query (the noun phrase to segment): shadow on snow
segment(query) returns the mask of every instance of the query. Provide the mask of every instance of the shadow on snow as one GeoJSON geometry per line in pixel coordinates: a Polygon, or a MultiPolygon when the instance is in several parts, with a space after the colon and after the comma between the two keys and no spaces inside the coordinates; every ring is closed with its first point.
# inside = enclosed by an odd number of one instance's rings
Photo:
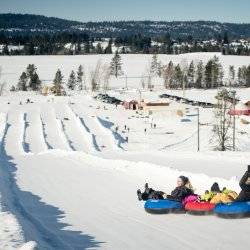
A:
{"type": "Polygon", "coordinates": [[[0,186],[2,194],[3,204],[4,209],[9,211],[16,216],[23,229],[24,235],[26,241],[36,241],[38,245],[38,249],[60,249],[60,250],[98,248],[102,242],[96,241],[94,237],[83,233],[80,231],[74,231],[67,229],[70,225],[59,221],[66,215],[59,208],[43,203],[40,197],[29,192],[21,190],[18,186],[15,179],[16,165],[12,162],[13,158],[6,153],[5,146],[5,142],[7,133],[10,126],[7,123],[4,136],[1,145],[0,168],[0,186]]]}
{"type": "Polygon", "coordinates": [[[121,134],[113,130],[112,129],[112,125],[113,127],[114,123],[103,119],[99,117],[97,117],[97,118],[103,126],[111,131],[114,137],[117,142],[118,147],[124,150],[124,148],[122,146],[123,143],[126,143],[126,141],[121,135],[121,134]]]}

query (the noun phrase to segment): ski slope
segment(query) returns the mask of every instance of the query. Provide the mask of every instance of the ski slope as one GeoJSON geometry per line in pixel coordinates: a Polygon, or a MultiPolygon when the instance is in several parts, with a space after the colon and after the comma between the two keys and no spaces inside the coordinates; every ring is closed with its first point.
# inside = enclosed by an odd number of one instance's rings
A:
{"type": "MultiPolygon", "coordinates": [[[[177,177],[182,174],[189,176],[197,193],[202,193],[216,181],[223,187],[225,186],[239,192],[238,181],[249,163],[249,145],[244,135],[237,135],[239,148],[243,147],[245,151],[219,153],[212,151],[210,145],[211,127],[201,127],[201,152],[196,153],[197,129],[197,118],[192,116],[190,124],[180,123],[180,117],[176,116],[176,109],[185,108],[184,104],[172,103],[172,111],[167,114],[156,114],[153,118],[157,125],[156,129],[150,128],[150,121],[133,111],[127,111],[122,108],[96,101],[89,95],[55,98],[53,103],[48,97],[29,96],[33,103],[25,104],[26,95],[2,97],[0,109],[0,133],[1,137],[0,180],[0,220],[1,224],[0,235],[0,249],[39,249],[154,249],[157,243],[157,249],[249,249],[249,220],[225,220],[212,216],[197,217],[185,214],[157,216],[146,214],[143,208],[143,203],[137,200],[136,190],[148,182],[152,187],[169,193],[174,188],[177,177]],[[125,123],[131,129],[129,133],[123,131],[125,123]],[[121,139],[129,135],[128,144],[121,139]],[[116,134],[115,126],[119,127],[116,134]],[[143,133],[146,126],[147,134],[143,133]],[[19,105],[21,99],[23,104],[19,105]]],[[[204,123],[213,122],[213,112],[208,109],[200,109],[201,119],[204,123]]],[[[248,132],[249,128],[242,125],[237,121],[238,129],[248,132]]],[[[125,93],[119,96],[126,99],[125,93]]],[[[149,99],[150,93],[144,93],[149,99]]],[[[190,113],[196,112],[191,109],[190,113]]]]}

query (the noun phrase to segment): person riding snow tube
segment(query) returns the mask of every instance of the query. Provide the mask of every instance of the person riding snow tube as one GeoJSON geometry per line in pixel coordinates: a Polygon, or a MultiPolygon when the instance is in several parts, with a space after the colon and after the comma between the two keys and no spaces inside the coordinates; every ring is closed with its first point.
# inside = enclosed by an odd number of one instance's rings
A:
{"type": "Polygon", "coordinates": [[[215,204],[209,202],[203,201],[197,201],[193,202],[189,202],[185,204],[185,209],[188,213],[196,215],[203,215],[212,214],[215,206],[215,204]]]}
{"type": "Polygon", "coordinates": [[[240,186],[242,190],[241,191],[239,195],[235,200],[236,201],[226,204],[220,203],[216,205],[214,211],[218,216],[228,218],[232,218],[249,217],[250,215],[250,164],[248,167],[248,171],[244,174],[239,183],[240,186]]]}
{"type": "Polygon", "coordinates": [[[205,215],[210,214],[212,213],[215,206],[216,205],[212,203],[209,201],[215,197],[215,196],[221,192],[219,186],[216,182],[211,186],[210,191],[206,190],[204,195],[198,196],[197,195],[196,200],[194,196],[193,199],[193,201],[188,199],[185,205],[185,209],[188,213],[196,215],[205,215]]]}
{"type": "Polygon", "coordinates": [[[245,201],[250,201],[250,165],[248,165],[248,169],[245,173],[241,179],[239,183],[240,188],[241,186],[241,191],[239,195],[236,199],[236,201],[242,202],[245,201]]]}
{"type": "Polygon", "coordinates": [[[220,187],[219,186],[217,182],[213,183],[213,184],[210,189],[210,191],[206,190],[205,193],[206,194],[201,195],[200,198],[201,201],[208,202],[215,196],[219,193],[221,193],[220,187]]]}
{"type": "Polygon", "coordinates": [[[238,195],[235,191],[230,190],[224,187],[222,191],[221,191],[219,186],[217,182],[215,182],[211,187],[210,191],[206,190],[204,195],[201,195],[200,200],[205,202],[209,202],[214,204],[221,203],[229,203],[235,200],[238,195]]]}
{"type": "Polygon", "coordinates": [[[146,183],[145,188],[144,194],[139,190],[137,191],[138,199],[141,200],[146,200],[145,206],[144,207],[147,212],[156,213],[164,213],[182,210],[183,206],[182,201],[188,196],[193,194],[192,186],[188,178],[184,176],[180,176],[177,180],[177,186],[171,193],[171,195],[165,195],[167,194],[161,191],[156,191],[152,189],[150,189],[146,183]],[[163,200],[165,201],[160,201],[163,200]]]}
{"type": "Polygon", "coordinates": [[[188,196],[193,194],[193,188],[188,178],[188,177],[183,176],[179,176],[177,180],[177,187],[172,191],[170,195],[168,195],[164,192],[160,191],[157,191],[151,188],[150,189],[147,182],[145,185],[145,191],[142,193],[140,189],[137,190],[137,195],[139,200],[141,201],[141,200],[145,201],[151,199],[167,199],[182,202],[183,199],[188,196]]]}
{"type": "Polygon", "coordinates": [[[137,196],[140,202],[141,200],[146,201],[152,199],[156,200],[160,200],[165,199],[163,198],[167,195],[165,193],[161,191],[157,191],[151,188],[150,189],[147,182],[145,185],[145,189],[143,193],[142,193],[140,189],[137,190],[137,196]]]}
{"type": "Polygon", "coordinates": [[[159,214],[176,213],[181,213],[185,212],[183,209],[182,203],[177,201],[165,199],[161,199],[163,200],[147,200],[144,205],[144,208],[146,212],[154,214],[159,214]]]}
{"type": "Polygon", "coordinates": [[[214,213],[218,216],[224,218],[238,218],[249,217],[250,215],[250,201],[246,201],[240,202],[234,201],[236,202],[226,203],[228,204],[220,203],[215,206],[214,213]]]}

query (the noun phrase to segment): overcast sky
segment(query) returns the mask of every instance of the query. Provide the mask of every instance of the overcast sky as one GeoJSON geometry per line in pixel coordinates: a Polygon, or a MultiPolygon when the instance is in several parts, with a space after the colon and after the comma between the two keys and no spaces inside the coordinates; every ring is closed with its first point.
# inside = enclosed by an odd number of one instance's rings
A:
{"type": "Polygon", "coordinates": [[[250,23],[250,0],[176,0],[107,0],[0,0],[0,13],[19,13],[38,14],[82,21],[122,20],[161,20],[165,21],[182,20],[212,20],[224,22],[241,22],[250,23]]]}

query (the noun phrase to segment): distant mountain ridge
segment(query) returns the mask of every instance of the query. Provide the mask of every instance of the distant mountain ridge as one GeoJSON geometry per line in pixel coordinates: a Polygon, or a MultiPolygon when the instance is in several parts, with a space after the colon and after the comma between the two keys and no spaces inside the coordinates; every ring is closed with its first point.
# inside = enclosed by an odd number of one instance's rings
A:
{"type": "Polygon", "coordinates": [[[175,21],[171,22],[159,21],[132,21],[88,22],[71,21],[64,19],[39,15],[21,14],[13,14],[10,13],[6,14],[0,14],[0,30],[3,32],[30,32],[28,31],[37,32],[69,32],[86,33],[91,36],[103,38],[106,37],[116,37],[120,36],[122,37],[137,34],[141,34],[145,36],[156,37],[169,33],[174,38],[178,38],[191,36],[197,39],[209,39],[216,38],[226,32],[231,36],[229,37],[236,39],[245,38],[250,38],[250,24],[227,23],[223,23],[212,21],[175,21]]]}

